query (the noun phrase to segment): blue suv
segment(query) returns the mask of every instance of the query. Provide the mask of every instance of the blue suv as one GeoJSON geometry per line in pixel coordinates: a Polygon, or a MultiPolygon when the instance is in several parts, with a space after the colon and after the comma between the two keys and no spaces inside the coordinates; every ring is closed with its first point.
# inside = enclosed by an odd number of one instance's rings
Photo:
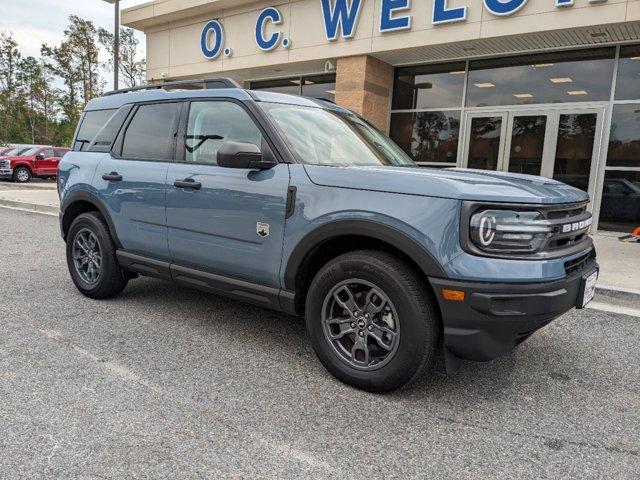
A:
{"type": "Polygon", "coordinates": [[[547,178],[486,171],[418,168],[398,146],[360,117],[330,102],[281,94],[243,90],[229,79],[212,79],[196,90],[191,84],[174,83],[112,93],[88,103],[74,138],[73,149],[59,165],[60,223],[70,274],[79,291],[93,299],[114,297],[139,275],[156,277],[306,318],[307,331],[320,361],[337,378],[358,388],[378,392],[393,390],[423,376],[441,351],[448,369],[456,366],[459,359],[487,361],[505,354],[555,318],[575,307],[582,308],[593,297],[598,270],[593,243],[588,234],[591,221],[587,193],[547,178]]]}

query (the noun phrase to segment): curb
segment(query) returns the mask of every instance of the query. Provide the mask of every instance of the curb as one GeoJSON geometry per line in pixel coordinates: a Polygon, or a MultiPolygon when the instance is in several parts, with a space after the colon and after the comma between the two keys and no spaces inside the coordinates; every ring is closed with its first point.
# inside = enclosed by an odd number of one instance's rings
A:
{"type": "Polygon", "coordinates": [[[44,205],[32,203],[21,202],[10,200],[0,198],[0,207],[3,207],[36,213],[51,215],[58,215],[59,211],[59,207],[52,206],[48,205],[44,205]]]}
{"type": "Polygon", "coordinates": [[[640,290],[612,286],[608,285],[598,284],[596,286],[596,292],[599,296],[604,297],[611,299],[627,301],[633,301],[640,302],[640,290]]]}

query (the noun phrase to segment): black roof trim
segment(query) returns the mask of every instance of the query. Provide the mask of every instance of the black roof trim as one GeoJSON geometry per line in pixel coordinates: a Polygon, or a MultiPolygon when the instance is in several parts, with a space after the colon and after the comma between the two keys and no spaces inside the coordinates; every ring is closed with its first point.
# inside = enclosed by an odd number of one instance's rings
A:
{"type": "Polygon", "coordinates": [[[118,94],[148,90],[154,90],[165,89],[168,87],[193,86],[201,84],[203,89],[234,88],[242,88],[235,80],[225,77],[216,77],[218,78],[195,79],[172,81],[156,84],[150,84],[142,86],[116,90],[104,94],[103,96],[109,96],[118,94]]]}

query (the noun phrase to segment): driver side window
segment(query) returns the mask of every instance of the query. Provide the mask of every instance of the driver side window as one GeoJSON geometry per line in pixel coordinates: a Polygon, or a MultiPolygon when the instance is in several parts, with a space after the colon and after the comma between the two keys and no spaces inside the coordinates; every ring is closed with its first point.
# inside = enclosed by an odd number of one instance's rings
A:
{"type": "Polygon", "coordinates": [[[185,163],[196,163],[217,164],[217,151],[223,143],[228,141],[245,142],[261,146],[262,142],[262,134],[247,112],[238,104],[226,101],[191,102],[185,144],[185,163]]]}

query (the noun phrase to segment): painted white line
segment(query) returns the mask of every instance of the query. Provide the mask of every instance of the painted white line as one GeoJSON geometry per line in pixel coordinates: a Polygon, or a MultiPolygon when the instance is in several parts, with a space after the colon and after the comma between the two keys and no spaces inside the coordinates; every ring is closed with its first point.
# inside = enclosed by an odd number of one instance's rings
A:
{"type": "Polygon", "coordinates": [[[626,315],[635,317],[640,318],[640,310],[632,308],[621,306],[614,305],[600,302],[595,302],[593,301],[588,304],[586,308],[606,312],[626,315]]]}
{"type": "Polygon", "coordinates": [[[598,283],[596,288],[603,291],[614,293],[618,292],[630,294],[640,295],[640,290],[636,289],[623,287],[619,287],[603,284],[598,283]]]}
{"type": "Polygon", "coordinates": [[[38,214],[57,217],[59,215],[56,213],[43,211],[32,209],[34,208],[25,208],[12,206],[4,205],[0,203],[0,208],[8,209],[12,210],[21,211],[29,213],[38,214]]]}

